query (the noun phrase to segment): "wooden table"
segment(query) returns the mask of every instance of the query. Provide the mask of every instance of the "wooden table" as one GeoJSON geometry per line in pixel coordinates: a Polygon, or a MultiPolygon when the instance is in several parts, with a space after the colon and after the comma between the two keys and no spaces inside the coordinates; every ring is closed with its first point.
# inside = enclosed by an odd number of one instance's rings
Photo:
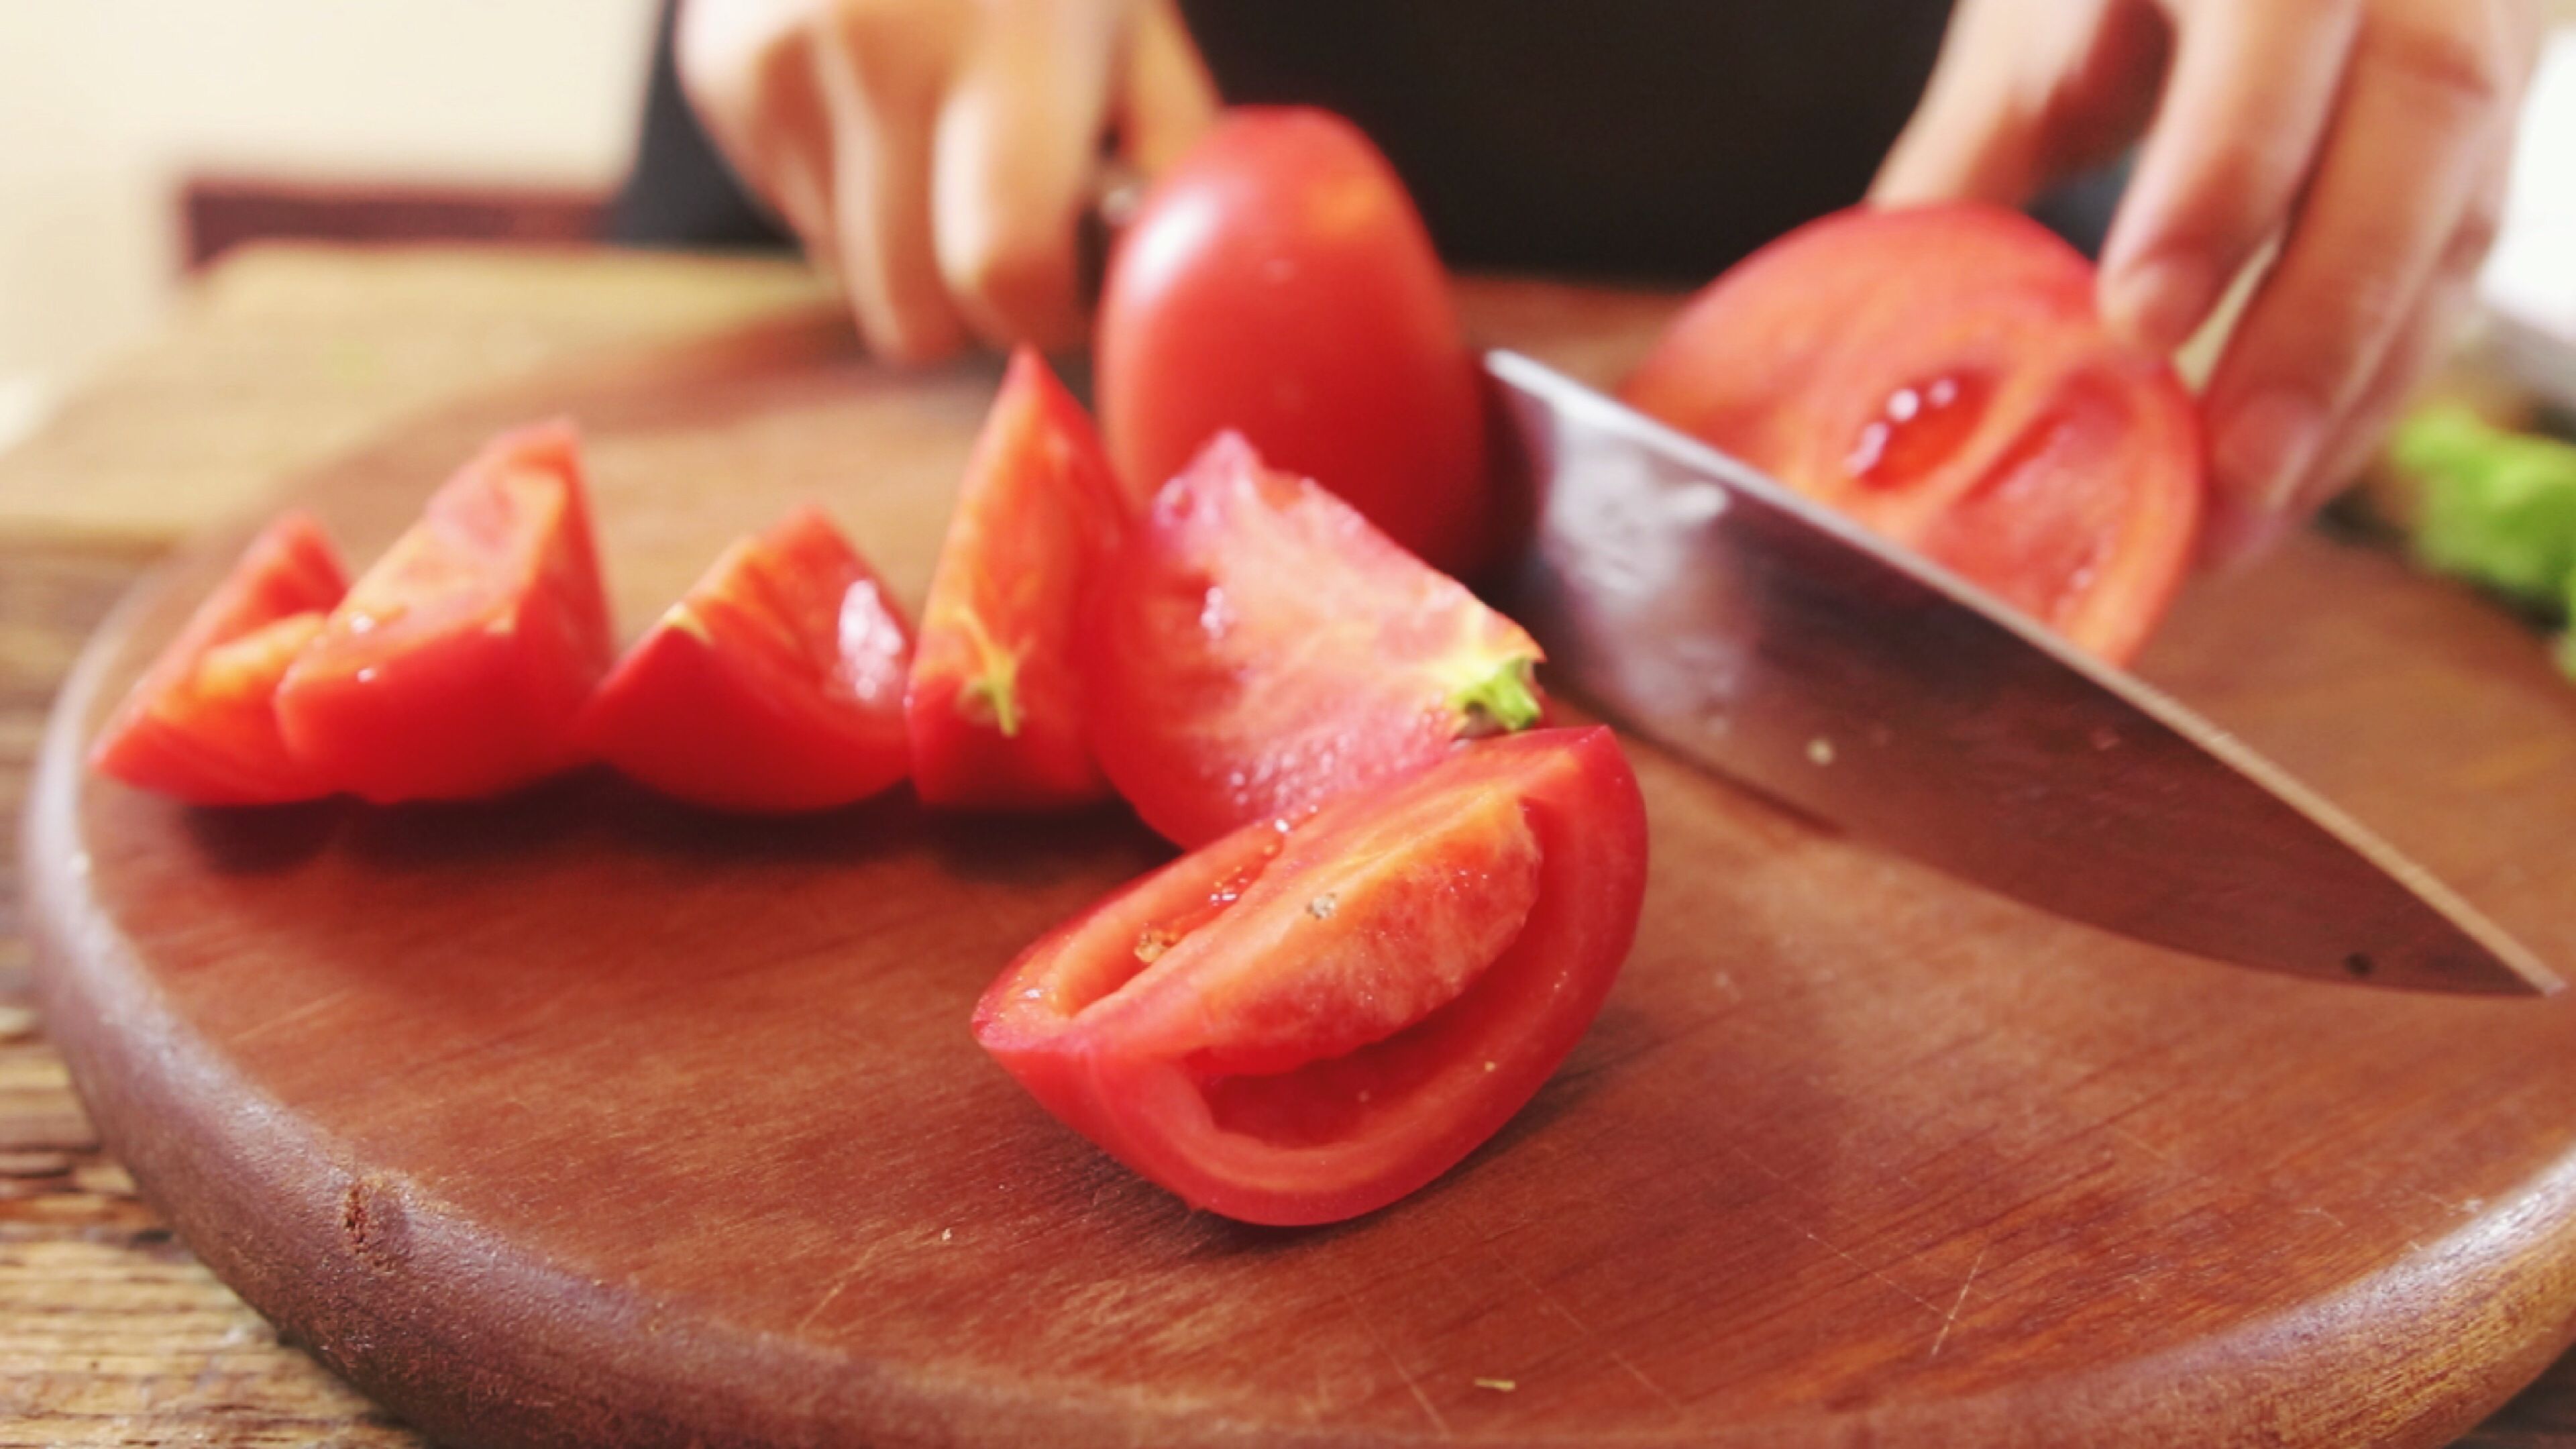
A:
{"type": "MultiPolygon", "coordinates": [[[[812,302],[814,284],[782,262],[443,250],[368,254],[281,248],[250,253],[216,270],[166,337],[101,376],[37,437],[0,459],[0,807],[14,820],[46,706],[81,642],[127,585],[174,541],[204,521],[255,505],[274,481],[346,447],[406,412],[586,348],[656,341],[812,302]]],[[[296,1351],[194,1261],[103,1152],[30,1008],[13,829],[0,857],[0,1123],[0,1449],[23,1445],[268,1444],[401,1445],[419,1441],[296,1351]]],[[[2464,1442],[2479,1449],[2576,1449],[2576,1355],[2464,1442]]]]}

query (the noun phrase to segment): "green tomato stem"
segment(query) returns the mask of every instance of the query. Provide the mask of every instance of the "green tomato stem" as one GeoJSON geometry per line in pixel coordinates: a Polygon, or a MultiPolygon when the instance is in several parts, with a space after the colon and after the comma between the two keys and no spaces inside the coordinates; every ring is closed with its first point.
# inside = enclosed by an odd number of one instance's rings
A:
{"type": "Polygon", "coordinates": [[[1518,654],[1505,660],[1497,669],[1453,692],[1449,702],[1460,718],[1459,738],[1471,738],[1522,731],[1537,723],[1542,712],[1534,680],[1534,658],[1518,654]]]}
{"type": "Polygon", "coordinates": [[[1016,696],[1016,678],[1020,660],[1017,653],[998,644],[975,611],[961,607],[950,618],[966,635],[981,671],[962,685],[955,701],[961,715],[974,724],[990,724],[1005,738],[1016,738],[1023,717],[1016,696]]]}

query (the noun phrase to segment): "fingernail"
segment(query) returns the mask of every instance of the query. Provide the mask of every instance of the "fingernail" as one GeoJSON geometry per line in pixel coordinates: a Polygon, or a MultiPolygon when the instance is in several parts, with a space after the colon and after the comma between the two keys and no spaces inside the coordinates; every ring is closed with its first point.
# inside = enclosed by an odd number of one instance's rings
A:
{"type": "Polygon", "coordinates": [[[2215,268],[2203,259],[2187,256],[2167,256],[2123,268],[2105,276],[2101,301],[2103,316],[2115,332],[2137,345],[2158,352],[2172,352],[2188,340],[2215,303],[2220,282],[2215,268]]]}
{"type": "Polygon", "coordinates": [[[2242,504],[2273,513],[2282,511],[2314,462],[2324,440],[2327,420],[2323,410],[2307,397],[2293,391],[2279,390],[2258,394],[2236,409],[2224,425],[2212,458],[2221,490],[2242,504]]]}
{"type": "Polygon", "coordinates": [[[2250,508],[2222,498],[2213,501],[2201,538],[2200,559],[2203,566],[2218,572],[2231,572],[2248,564],[2270,550],[2288,530],[2289,522],[2286,513],[2266,508],[2250,508]]]}

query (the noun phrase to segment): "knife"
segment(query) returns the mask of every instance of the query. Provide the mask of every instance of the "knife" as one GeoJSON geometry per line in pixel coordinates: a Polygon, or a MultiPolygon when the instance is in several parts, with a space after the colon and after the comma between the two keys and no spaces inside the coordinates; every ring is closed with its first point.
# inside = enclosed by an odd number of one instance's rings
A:
{"type": "Polygon", "coordinates": [[[1520,355],[1496,350],[1484,362],[1499,402],[1501,474],[1535,524],[1535,541],[1503,580],[1505,606],[1544,647],[1558,677],[1610,717],[1700,764],[1865,839],[2044,910],[2140,940],[2227,962],[2310,977],[2448,992],[2546,995],[2561,983],[2537,958],[2428,873],[2273,764],[2166,695],[2095,659],[1968,583],[1727,456],[1520,355]]]}

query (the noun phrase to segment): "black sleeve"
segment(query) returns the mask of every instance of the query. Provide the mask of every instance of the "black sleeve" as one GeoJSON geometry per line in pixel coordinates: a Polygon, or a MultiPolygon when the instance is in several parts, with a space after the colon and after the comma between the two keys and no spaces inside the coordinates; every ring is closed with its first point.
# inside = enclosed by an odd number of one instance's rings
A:
{"type": "MultiPolygon", "coordinates": [[[[1929,80],[1950,0],[1209,0],[1184,0],[1189,24],[1228,102],[1318,103],[1351,117],[1380,144],[1413,193],[1444,255],[1453,265],[1690,284],[1703,281],[1757,246],[1804,221],[1858,201],[1929,80]]],[[[666,1],[655,48],[636,167],[611,212],[610,239],[643,246],[786,246],[789,238],[746,195],[703,132],[679,88],[672,57],[672,5],[666,1]]],[[[2090,252],[2126,175],[2117,171],[2081,180],[2034,210],[2090,252]]]]}
{"type": "Polygon", "coordinates": [[[787,235],[752,202],[703,131],[677,80],[673,48],[675,2],[664,0],[654,47],[636,160],[608,215],[606,240],[633,246],[783,248],[790,244],[787,235]]]}

